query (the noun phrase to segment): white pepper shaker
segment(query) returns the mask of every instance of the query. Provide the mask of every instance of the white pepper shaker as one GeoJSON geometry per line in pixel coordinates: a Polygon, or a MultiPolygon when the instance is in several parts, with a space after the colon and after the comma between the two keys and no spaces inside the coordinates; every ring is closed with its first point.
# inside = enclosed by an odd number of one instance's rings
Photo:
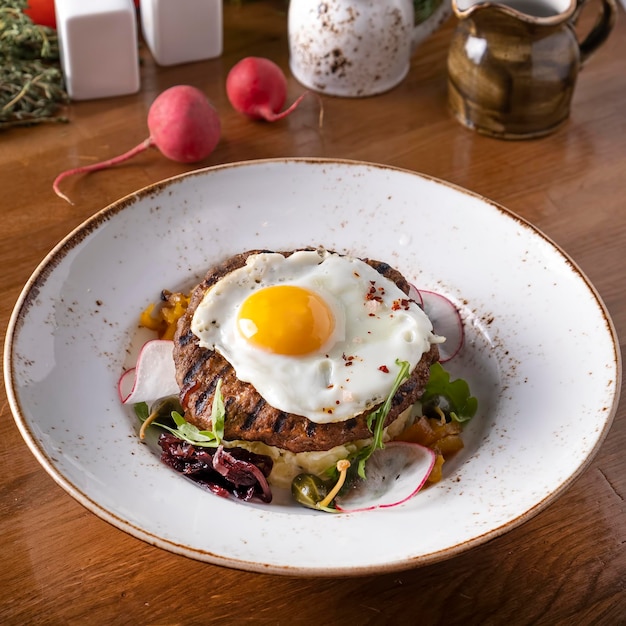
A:
{"type": "Polygon", "coordinates": [[[55,0],[55,6],[61,63],[68,95],[75,100],[91,99],[124,95],[138,92],[140,85],[136,11],[132,0],[55,0]]]}
{"type": "Polygon", "coordinates": [[[175,65],[218,57],[223,53],[223,23],[222,0],[140,0],[140,17],[144,39],[157,64],[164,66],[175,65]]]}

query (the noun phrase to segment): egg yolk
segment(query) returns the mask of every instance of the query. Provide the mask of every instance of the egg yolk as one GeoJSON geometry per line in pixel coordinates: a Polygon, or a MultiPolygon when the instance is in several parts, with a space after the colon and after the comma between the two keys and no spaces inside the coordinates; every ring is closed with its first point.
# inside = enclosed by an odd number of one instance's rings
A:
{"type": "Polygon", "coordinates": [[[312,291],[293,285],[277,285],[258,290],[245,300],[240,309],[237,322],[240,333],[251,343],[272,353],[294,356],[307,354],[316,351],[328,341],[334,329],[334,317],[331,310],[322,297],[312,291]]]}

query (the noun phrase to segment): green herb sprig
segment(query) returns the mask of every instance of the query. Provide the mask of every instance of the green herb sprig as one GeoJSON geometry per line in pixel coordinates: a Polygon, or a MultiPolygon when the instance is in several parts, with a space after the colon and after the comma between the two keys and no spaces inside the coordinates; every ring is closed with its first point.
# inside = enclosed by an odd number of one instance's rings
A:
{"type": "Polygon", "coordinates": [[[373,432],[374,437],[372,443],[360,449],[353,461],[357,462],[357,472],[360,478],[366,479],[365,464],[375,450],[384,447],[383,436],[385,421],[392,407],[392,402],[395,395],[402,384],[409,376],[410,372],[410,366],[409,362],[396,359],[396,363],[400,368],[392,387],[384,403],[375,411],[370,414],[367,419],[368,428],[373,432]]]}
{"type": "MultiPolygon", "coordinates": [[[[224,435],[225,409],[221,392],[221,379],[219,379],[216,388],[212,406],[211,418],[212,430],[200,430],[194,425],[186,421],[178,411],[171,411],[171,417],[177,428],[155,421],[151,421],[150,426],[157,426],[169,432],[180,439],[195,446],[204,447],[218,447],[222,442],[224,435]]],[[[151,416],[148,406],[145,402],[134,405],[135,412],[140,421],[145,422],[151,416]]]]}
{"type": "Polygon", "coordinates": [[[59,64],[59,48],[57,32],[53,29],[34,24],[30,18],[22,12],[28,5],[27,0],[0,0],[0,130],[12,127],[52,122],[68,122],[67,118],[57,114],[61,106],[69,101],[59,64]]]}
{"type": "MultiPolygon", "coordinates": [[[[380,407],[368,415],[367,420],[367,425],[373,435],[373,439],[371,443],[349,456],[350,466],[347,471],[346,484],[350,484],[358,478],[366,479],[366,473],[365,469],[366,463],[376,449],[380,449],[384,447],[383,437],[385,421],[392,407],[393,398],[404,381],[409,377],[410,371],[410,366],[409,362],[396,359],[396,363],[400,368],[389,393],[386,399],[380,407]]],[[[340,474],[334,466],[325,473],[330,477],[336,480],[340,474]]]]}

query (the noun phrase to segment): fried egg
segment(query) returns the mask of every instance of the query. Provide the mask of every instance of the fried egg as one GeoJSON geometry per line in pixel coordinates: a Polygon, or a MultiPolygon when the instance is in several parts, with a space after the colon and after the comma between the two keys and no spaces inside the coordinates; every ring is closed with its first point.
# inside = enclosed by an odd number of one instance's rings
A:
{"type": "Polygon", "coordinates": [[[396,360],[409,361],[411,371],[430,346],[443,340],[434,334],[432,324],[422,309],[392,282],[362,260],[322,250],[300,250],[288,256],[269,252],[250,255],[244,266],[229,273],[208,289],[193,315],[191,330],[199,338],[199,346],[217,351],[232,365],[239,379],[252,385],[271,406],[286,412],[304,416],[317,424],[346,420],[380,403],[388,396],[399,370],[396,360]]]}

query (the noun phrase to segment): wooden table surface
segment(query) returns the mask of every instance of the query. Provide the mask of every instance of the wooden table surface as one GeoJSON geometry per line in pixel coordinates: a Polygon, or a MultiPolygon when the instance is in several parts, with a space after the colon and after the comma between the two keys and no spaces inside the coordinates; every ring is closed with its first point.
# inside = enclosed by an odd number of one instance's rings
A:
{"type": "MultiPolygon", "coordinates": [[[[220,59],[166,68],[155,67],[146,49],[142,49],[142,91],[132,96],[75,103],[68,108],[71,123],[10,130],[0,134],[0,251],[1,281],[0,318],[4,335],[12,308],[25,282],[46,253],[75,226],[114,200],[148,184],[196,168],[171,162],[152,149],[121,167],[66,181],[64,188],[76,203],[72,206],[52,194],[51,182],[60,171],[118,154],[147,137],[145,120],[149,104],[160,91],[179,82],[195,85],[207,93],[221,113],[223,140],[202,166],[266,157],[315,156],[357,159],[390,164],[448,180],[497,201],[535,224],[570,255],[599,290],[620,336],[626,337],[626,20],[620,18],[613,34],[580,75],[570,120],[553,135],[537,140],[511,143],[482,137],[460,126],[446,110],[446,56],[454,18],[416,51],[407,80],[386,95],[359,100],[324,97],[325,122],[321,132],[317,127],[318,100],[306,97],[297,113],[276,124],[255,123],[232,111],[223,88],[228,69],[247,54],[270,57],[287,71],[286,16],[280,2],[252,2],[225,6],[225,51],[220,59]]],[[[7,624],[248,624],[626,624],[626,410],[621,405],[605,442],[589,467],[562,496],[528,522],[500,537],[449,560],[407,571],[356,578],[297,578],[237,571],[197,562],[151,546],[115,528],[78,504],[48,476],[22,441],[4,394],[0,406],[0,622],[7,624]]],[[[294,99],[303,89],[289,77],[289,98],[294,99]]]]}

